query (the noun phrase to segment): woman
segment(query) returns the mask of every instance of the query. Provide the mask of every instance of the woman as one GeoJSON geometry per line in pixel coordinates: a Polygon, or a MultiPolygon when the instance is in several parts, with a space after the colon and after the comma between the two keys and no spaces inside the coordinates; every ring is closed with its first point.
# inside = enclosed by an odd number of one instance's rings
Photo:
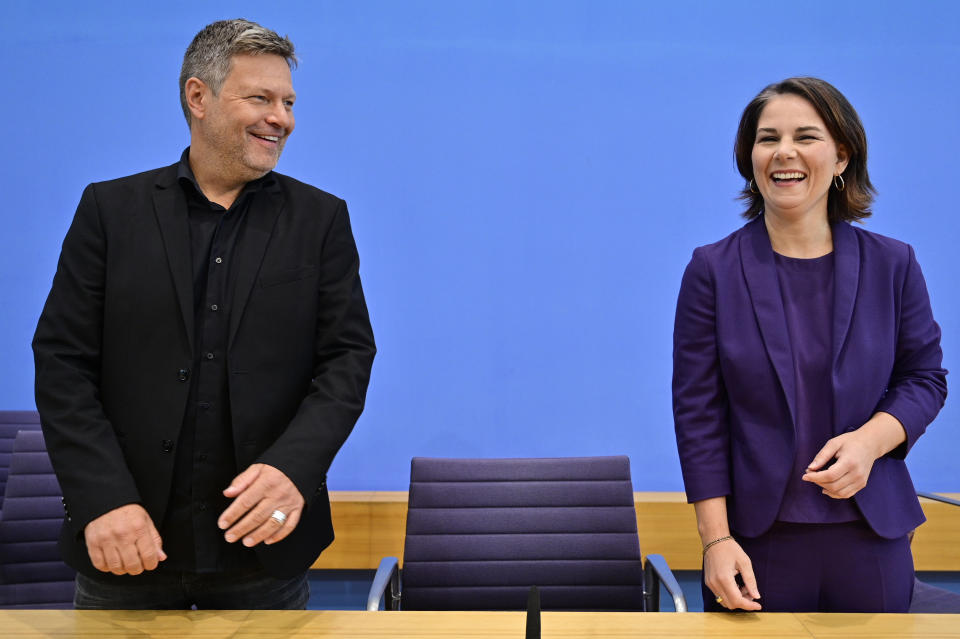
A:
{"type": "Polygon", "coordinates": [[[906,535],[924,520],[903,458],[942,406],[946,393],[939,328],[933,319],[924,280],[910,246],[849,224],[868,216],[874,192],[867,173],[865,133],[853,107],[832,85],[816,78],[792,78],[765,88],[743,111],[735,144],[736,165],[747,183],[743,191],[749,222],[724,240],[696,249],[682,279],[675,322],[673,396],[676,434],[688,500],[694,502],[702,544],[705,610],[907,612],[912,594],[913,564],[906,535]]]}

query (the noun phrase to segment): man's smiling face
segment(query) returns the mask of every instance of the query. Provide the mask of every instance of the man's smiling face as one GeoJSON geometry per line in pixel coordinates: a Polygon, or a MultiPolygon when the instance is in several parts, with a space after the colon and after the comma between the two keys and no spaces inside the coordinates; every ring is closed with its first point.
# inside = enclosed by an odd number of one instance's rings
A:
{"type": "Polygon", "coordinates": [[[275,168],[287,138],[294,129],[293,105],[295,98],[289,65],[283,57],[271,54],[257,55],[242,54],[233,56],[230,70],[218,95],[207,94],[204,100],[205,108],[201,118],[195,121],[196,126],[194,144],[200,143],[210,150],[210,155],[217,158],[216,166],[209,167],[222,182],[242,184],[261,177],[275,168]]]}

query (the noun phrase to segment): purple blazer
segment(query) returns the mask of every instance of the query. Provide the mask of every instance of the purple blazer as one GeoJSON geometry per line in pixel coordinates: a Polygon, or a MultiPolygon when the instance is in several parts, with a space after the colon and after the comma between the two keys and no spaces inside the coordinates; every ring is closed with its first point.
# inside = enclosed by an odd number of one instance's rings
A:
{"type": "MultiPolygon", "coordinates": [[[[779,510],[795,454],[795,385],[793,360],[771,244],[761,215],[719,242],[696,249],[681,282],[674,331],[673,404],[677,441],[688,502],[727,495],[730,526],[743,536],[759,536],[771,526],[779,510]]],[[[877,411],[889,412],[903,424],[908,438],[905,444],[875,461],[867,485],[854,498],[866,521],[878,535],[889,539],[901,536],[925,521],[903,458],[941,408],[947,394],[938,325],[934,322],[922,273],[910,245],[843,223],[833,225],[835,261],[832,368],[834,434],[856,430],[877,411]]]]}

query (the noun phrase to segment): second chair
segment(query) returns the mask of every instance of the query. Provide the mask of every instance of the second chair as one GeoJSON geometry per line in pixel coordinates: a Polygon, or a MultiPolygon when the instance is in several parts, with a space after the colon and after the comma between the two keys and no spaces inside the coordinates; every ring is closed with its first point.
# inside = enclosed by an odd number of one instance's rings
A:
{"type": "Polygon", "coordinates": [[[74,591],[74,571],[62,562],[57,545],[63,514],[60,488],[47,454],[42,433],[36,430],[20,430],[15,437],[3,511],[0,517],[0,607],[29,608],[72,608],[74,591]]]}

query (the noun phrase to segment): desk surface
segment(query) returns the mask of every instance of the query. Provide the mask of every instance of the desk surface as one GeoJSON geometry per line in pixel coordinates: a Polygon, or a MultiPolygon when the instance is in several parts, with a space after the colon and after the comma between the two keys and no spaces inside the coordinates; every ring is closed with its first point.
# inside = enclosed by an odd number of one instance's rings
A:
{"type": "MultiPolygon", "coordinates": [[[[247,637],[267,638],[312,637],[346,639],[497,639],[525,637],[525,612],[390,612],[328,611],[70,611],[0,610],[0,634],[6,639],[48,637],[247,637]]],[[[706,637],[713,639],[774,638],[781,639],[824,639],[840,637],[858,637],[863,639],[960,638],[960,615],[783,614],[663,613],[583,613],[545,612],[542,616],[543,639],[559,639],[648,637],[656,639],[706,637]]]]}

